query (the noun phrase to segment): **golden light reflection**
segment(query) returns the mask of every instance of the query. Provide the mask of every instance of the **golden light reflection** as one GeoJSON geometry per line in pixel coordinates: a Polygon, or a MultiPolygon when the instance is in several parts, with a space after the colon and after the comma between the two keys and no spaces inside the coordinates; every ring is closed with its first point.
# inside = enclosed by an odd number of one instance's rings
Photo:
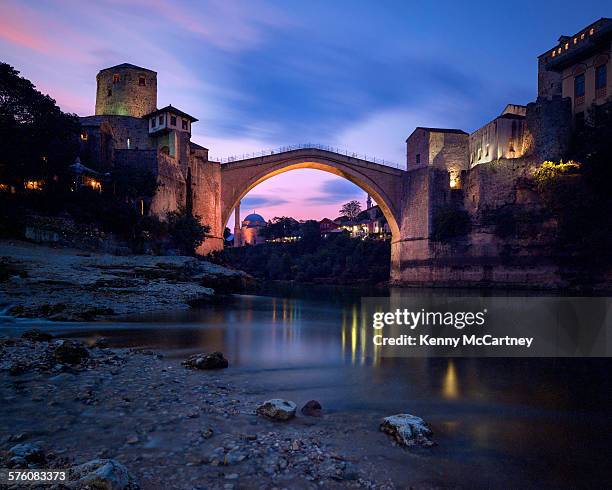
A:
{"type": "Polygon", "coordinates": [[[351,333],[351,360],[354,365],[356,355],[357,343],[357,313],[356,306],[354,304],[352,312],[351,333]]]}
{"type": "Polygon", "coordinates": [[[459,391],[457,375],[455,366],[453,360],[449,358],[446,371],[443,381],[442,386],[442,396],[446,399],[456,399],[459,395],[459,391]]]}

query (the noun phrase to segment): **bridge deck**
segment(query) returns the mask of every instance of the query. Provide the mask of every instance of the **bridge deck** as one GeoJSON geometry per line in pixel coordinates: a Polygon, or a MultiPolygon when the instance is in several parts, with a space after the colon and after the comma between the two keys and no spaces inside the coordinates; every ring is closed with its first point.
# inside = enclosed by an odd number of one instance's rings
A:
{"type": "Polygon", "coordinates": [[[300,148],[277,152],[275,151],[257,156],[252,156],[241,159],[234,159],[230,161],[217,163],[222,163],[222,167],[226,170],[264,164],[283,162],[289,160],[303,160],[309,158],[328,160],[346,165],[357,166],[386,173],[398,175],[404,174],[405,170],[391,165],[371,161],[351,153],[345,154],[319,148],[309,147],[305,148],[300,148]]]}

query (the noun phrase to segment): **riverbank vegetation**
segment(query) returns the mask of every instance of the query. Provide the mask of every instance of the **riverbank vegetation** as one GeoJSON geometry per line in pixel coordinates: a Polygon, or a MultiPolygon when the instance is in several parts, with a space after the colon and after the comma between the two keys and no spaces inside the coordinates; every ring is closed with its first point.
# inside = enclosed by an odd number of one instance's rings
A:
{"type": "Polygon", "coordinates": [[[326,238],[320,237],[318,227],[315,232],[306,235],[296,242],[282,243],[268,243],[227,249],[212,256],[214,260],[245,271],[258,278],[272,280],[293,280],[301,282],[311,282],[333,284],[374,284],[388,280],[390,263],[390,242],[376,239],[349,238],[348,234],[342,233],[333,234],[326,238]]]}

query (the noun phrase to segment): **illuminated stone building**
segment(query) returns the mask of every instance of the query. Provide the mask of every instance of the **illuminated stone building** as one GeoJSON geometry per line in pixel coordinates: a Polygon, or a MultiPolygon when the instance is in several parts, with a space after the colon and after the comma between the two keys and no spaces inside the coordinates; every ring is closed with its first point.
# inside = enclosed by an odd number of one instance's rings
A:
{"type": "Polygon", "coordinates": [[[99,71],[97,78],[95,115],[80,118],[82,126],[80,158],[84,165],[105,173],[117,168],[131,168],[152,173],[160,185],[152,199],[141,199],[140,208],[142,213],[155,215],[164,218],[168,212],[190,204],[194,212],[202,217],[204,222],[213,224],[212,236],[207,237],[207,245],[222,243],[222,234],[209,215],[215,210],[214,184],[209,177],[215,172],[208,158],[208,149],[191,142],[191,128],[198,119],[170,105],[157,109],[157,75],[155,71],[125,63],[99,71]]]}

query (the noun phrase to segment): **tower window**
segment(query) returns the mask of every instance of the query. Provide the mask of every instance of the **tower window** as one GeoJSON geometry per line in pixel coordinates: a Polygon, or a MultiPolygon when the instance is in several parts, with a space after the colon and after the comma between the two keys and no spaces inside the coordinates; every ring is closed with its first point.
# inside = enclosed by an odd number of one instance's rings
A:
{"type": "Polygon", "coordinates": [[[597,66],[595,70],[595,88],[600,89],[605,88],[607,84],[607,65],[603,64],[604,65],[597,66]]]}
{"type": "Polygon", "coordinates": [[[182,129],[184,130],[188,130],[188,121],[183,119],[182,120],[182,129]]]}
{"type": "Polygon", "coordinates": [[[577,97],[583,97],[585,94],[585,78],[584,74],[580,74],[575,77],[574,82],[574,96],[577,97]]]}
{"type": "Polygon", "coordinates": [[[145,76],[141,75],[139,77],[139,86],[144,86],[146,85],[146,81],[145,76]]]}
{"type": "Polygon", "coordinates": [[[118,74],[114,74],[113,77],[113,83],[117,83],[120,82],[120,75],[118,74]]]}
{"type": "Polygon", "coordinates": [[[421,159],[421,155],[420,154],[416,154],[415,158],[416,164],[420,164],[421,159]]]}
{"type": "Polygon", "coordinates": [[[112,96],[112,89],[109,88],[107,91],[107,95],[108,97],[112,96]]]}
{"type": "Polygon", "coordinates": [[[155,118],[151,118],[150,122],[151,124],[151,128],[155,127],[155,118]]]}
{"type": "Polygon", "coordinates": [[[164,123],[164,115],[160,115],[158,118],[159,125],[163,125],[164,123]]]}
{"type": "Polygon", "coordinates": [[[176,116],[171,116],[170,119],[170,123],[172,126],[176,126],[177,122],[177,120],[176,116]]]}

